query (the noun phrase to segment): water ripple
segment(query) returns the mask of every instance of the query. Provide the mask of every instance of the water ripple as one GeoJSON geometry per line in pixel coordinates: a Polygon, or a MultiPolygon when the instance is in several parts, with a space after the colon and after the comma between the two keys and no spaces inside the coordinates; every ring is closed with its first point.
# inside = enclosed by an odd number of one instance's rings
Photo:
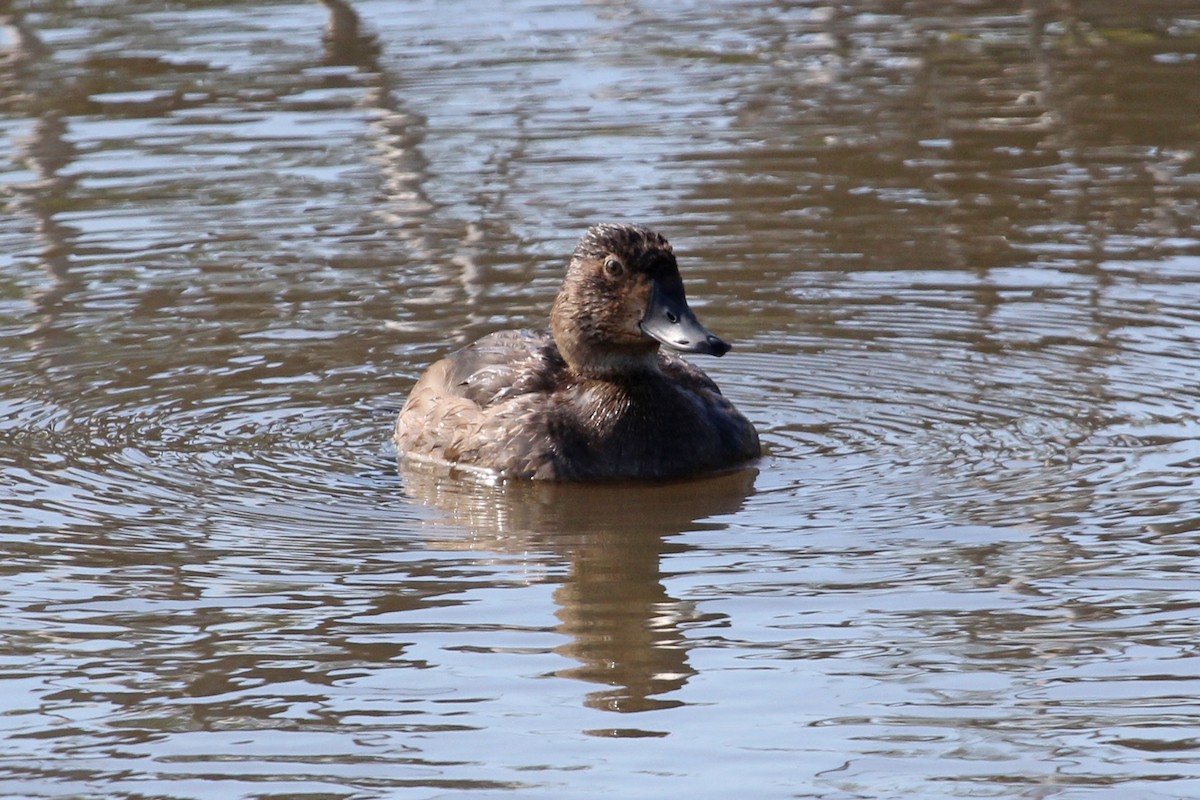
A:
{"type": "Polygon", "coordinates": [[[717,797],[1183,797],[1197,774],[1195,603],[1200,457],[1194,356],[1199,338],[1196,13],[1181,3],[986,4],[640,2],[636,4],[446,3],[271,3],[6,5],[0,76],[6,213],[0,216],[0,616],[6,648],[0,656],[0,792],[7,796],[154,797],[662,796],[717,797]],[[672,238],[698,315],[736,347],[725,359],[696,359],[761,429],[768,454],[753,470],[666,485],[537,486],[398,472],[388,441],[395,410],[426,363],[501,326],[542,326],[568,253],[585,224],[617,216],[652,224],[672,238]]]}

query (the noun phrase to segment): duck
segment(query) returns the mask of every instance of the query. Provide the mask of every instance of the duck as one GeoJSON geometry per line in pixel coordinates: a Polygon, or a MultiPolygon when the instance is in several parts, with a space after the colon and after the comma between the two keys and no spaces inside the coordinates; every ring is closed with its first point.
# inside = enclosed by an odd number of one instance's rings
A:
{"type": "Polygon", "coordinates": [[[416,382],[396,420],[394,439],[401,460],[433,463],[507,479],[553,481],[672,480],[737,469],[754,461],[762,453],[758,433],[705,372],[681,357],[680,353],[722,357],[732,346],[706,329],[689,307],[674,251],[665,237],[647,227],[627,222],[591,225],[575,248],[550,313],[549,329],[495,331],[430,365],[416,382]]]}

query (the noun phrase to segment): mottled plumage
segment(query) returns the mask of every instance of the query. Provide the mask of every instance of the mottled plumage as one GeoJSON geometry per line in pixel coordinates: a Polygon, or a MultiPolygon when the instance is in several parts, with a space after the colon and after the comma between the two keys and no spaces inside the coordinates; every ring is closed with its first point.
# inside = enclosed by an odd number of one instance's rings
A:
{"type": "Polygon", "coordinates": [[[568,480],[677,478],[733,467],[760,455],[757,432],[698,367],[659,349],[660,342],[683,351],[722,355],[730,347],[702,327],[688,308],[674,255],[665,239],[641,225],[602,225],[591,228],[578,245],[551,315],[551,331],[503,331],[489,335],[433,364],[416,384],[398,418],[394,440],[404,458],[430,460],[522,478],[568,480]]]}

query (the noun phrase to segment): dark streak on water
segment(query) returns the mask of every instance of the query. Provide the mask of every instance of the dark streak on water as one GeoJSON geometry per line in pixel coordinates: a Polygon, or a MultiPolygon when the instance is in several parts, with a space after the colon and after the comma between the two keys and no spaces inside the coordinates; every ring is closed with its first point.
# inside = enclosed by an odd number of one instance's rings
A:
{"type": "Polygon", "coordinates": [[[7,143],[0,224],[0,689],[0,796],[26,798],[807,797],[1200,798],[1197,558],[1200,553],[1200,224],[1200,15],[1191,3],[919,3],[356,3],[58,4],[34,1],[0,4],[0,129],[7,143]],[[618,217],[657,225],[675,242],[699,314],[737,349],[704,365],[761,430],[769,453],[756,470],[671,486],[488,486],[423,472],[398,474],[387,440],[392,416],[421,367],[450,348],[499,327],[541,325],[568,250],[588,222],[618,217]]]}

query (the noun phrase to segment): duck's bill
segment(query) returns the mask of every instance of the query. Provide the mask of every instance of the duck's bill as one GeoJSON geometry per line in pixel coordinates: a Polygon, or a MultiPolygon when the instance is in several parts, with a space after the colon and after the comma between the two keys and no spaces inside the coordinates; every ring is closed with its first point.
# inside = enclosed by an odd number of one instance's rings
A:
{"type": "Polygon", "coordinates": [[[729,344],[707,330],[697,319],[687,303],[682,282],[678,277],[671,279],[655,281],[649,305],[639,327],[643,333],[674,350],[687,353],[699,353],[722,356],[732,348],[729,344]]]}

